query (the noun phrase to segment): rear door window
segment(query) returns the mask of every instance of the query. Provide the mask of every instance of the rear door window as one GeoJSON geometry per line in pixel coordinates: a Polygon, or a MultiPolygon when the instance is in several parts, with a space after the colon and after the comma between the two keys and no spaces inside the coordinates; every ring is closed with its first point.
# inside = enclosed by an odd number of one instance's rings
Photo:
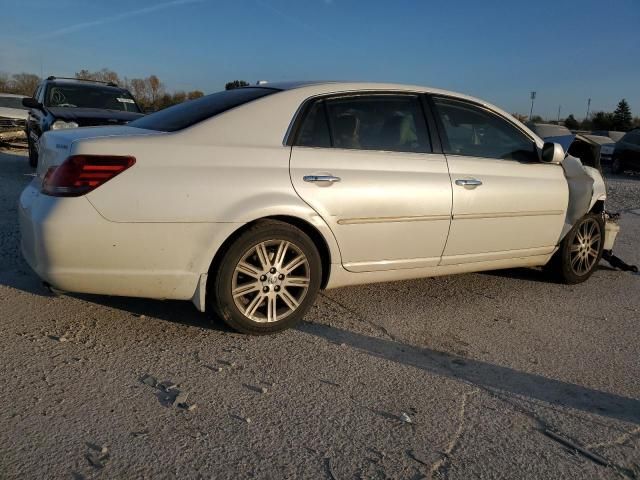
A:
{"type": "Polygon", "coordinates": [[[374,94],[349,97],[340,97],[326,100],[330,129],[334,147],[348,149],[392,151],[422,153],[431,152],[429,136],[420,100],[417,95],[374,94]]]}
{"type": "Polygon", "coordinates": [[[297,146],[314,147],[322,147],[327,148],[331,147],[331,141],[325,106],[323,101],[319,100],[314,103],[308,111],[301,126],[296,143],[297,146]]]}

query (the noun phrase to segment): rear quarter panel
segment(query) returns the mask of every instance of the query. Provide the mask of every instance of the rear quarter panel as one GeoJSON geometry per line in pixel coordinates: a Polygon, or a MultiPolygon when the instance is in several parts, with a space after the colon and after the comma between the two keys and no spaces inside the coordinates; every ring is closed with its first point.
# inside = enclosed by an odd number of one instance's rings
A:
{"type": "MultiPolygon", "coordinates": [[[[316,213],[298,197],[290,181],[289,162],[291,148],[283,144],[284,136],[298,103],[293,102],[294,107],[282,109],[280,115],[274,115],[275,102],[256,102],[253,106],[235,109],[180,132],[142,137],[120,137],[88,139],[77,142],[72,150],[74,154],[98,154],[131,155],[137,159],[134,166],[87,195],[87,199],[107,221],[126,223],[230,223],[241,225],[268,216],[287,215],[303,219],[316,227],[327,241],[333,262],[340,262],[339,250],[330,229],[316,213]]],[[[208,264],[219,247],[219,241],[206,245],[199,239],[201,247],[207,250],[207,261],[197,267],[203,272],[207,272],[208,264]]]]}

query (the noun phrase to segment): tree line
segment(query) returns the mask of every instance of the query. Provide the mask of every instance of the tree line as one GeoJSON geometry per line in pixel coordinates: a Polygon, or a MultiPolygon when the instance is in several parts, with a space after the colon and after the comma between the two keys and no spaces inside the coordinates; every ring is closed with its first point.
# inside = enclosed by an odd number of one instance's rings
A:
{"type": "Polygon", "coordinates": [[[123,77],[122,80],[116,72],[106,68],[94,72],[84,69],[75,73],[75,78],[79,79],[106,82],[110,82],[129,90],[141,107],[146,110],[158,110],[189,100],[201,97],[205,94],[199,90],[188,91],[180,90],[168,92],[163,82],[155,74],[144,78],[133,78],[123,77]]]}
{"type": "MultiPolygon", "coordinates": [[[[106,82],[111,82],[130,91],[140,106],[146,110],[158,110],[189,100],[201,97],[205,94],[199,90],[186,91],[180,90],[169,92],[162,81],[155,74],[144,78],[136,78],[120,77],[118,73],[107,68],[92,72],[86,69],[82,69],[75,73],[74,78],[106,82]]],[[[29,73],[9,74],[0,72],[0,92],[11,93],[29,96],[33,95],[38,85],[42,79],[37,75],[29,73]]],[[[225,85],[228,89],[249,84],[240,80],[236,80],[225,85]]]]}
{"type": "MultiPolygon", "coordinates": [[[[205,94],[201,90],[186,91],[180,90],[168,92],[163,83],[155,74],[144,78],[131,78],[125,77],[121,79],[117,72],[106,68],[93,72],[83,69],[75,73],[75,78],[113,83],[128,89],[142,108],[154,111],[189,100],[201,97],[205,94]]],[[[598,111],[579,122],[572,113],[564,119],[564,125],[571,130],[582,130],[627,131],[631,129],[640,127],[640,117],[633,117],[628,102],[622,98],[614,112],[598,111]]],[[[30,95],[34,93],[41,78],[35,74],[23,73],[10,75],[0,72],[0,92],[30,95]]],[[[225,90],[249,86],[249,83],[243,80],[233,80],[225,84],[225,90]]],[[[534,123],[546,123],[542,117],[535,115],[530,119],[534,123]]],[[[529,120],[528,116],[515,113],[515,117],[524,122],[529,120]]],[[[549,123],[558,123],[554,121],[549,123]]]]}
{"type": "MultiPolygon", "coordinates": [[[[622,99],[613,112],[600,111],[594,112],[581,121],[578,121],[572,113],[562,121],[566,127],[571,130],[596,131],[596,130],[609,131],[618,131],[625,132],[635,128],[640,128],[640,117],[633,117],[630,107],[626,99],[622,99]]],[[[546,122],[542,117],[535,115],[530,120],[534,123],[559,123],[554,120],[546,122]]],[[[524,122],[529,121],[528,116],[515,113],[514,116],[524,122]]]]}

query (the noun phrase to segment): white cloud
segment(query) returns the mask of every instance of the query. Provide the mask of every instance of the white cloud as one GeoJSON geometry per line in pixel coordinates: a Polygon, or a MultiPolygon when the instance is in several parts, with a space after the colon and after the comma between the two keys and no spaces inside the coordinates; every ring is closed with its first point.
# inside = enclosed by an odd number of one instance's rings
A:
{"type": "Polygon", "coordinates": [[[111,16],[105,17],[99,19],[83,22],[46,33],[34,38],[37,40],[48,39],[64,35],[89,28],[124,19],[149,13],[168,8],[193,3],[198,3],[205,0],[173,0],[170,1],[139,9],[125,12],[111,16]]]}

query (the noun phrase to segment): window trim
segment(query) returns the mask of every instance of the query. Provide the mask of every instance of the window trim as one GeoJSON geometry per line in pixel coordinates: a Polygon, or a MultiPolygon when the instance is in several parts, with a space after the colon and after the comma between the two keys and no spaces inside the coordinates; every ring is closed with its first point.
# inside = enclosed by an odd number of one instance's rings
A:
{"type": "Polygon", "coordinates": [[[503,161],[513,161],[521,163],[535,163],[533,162],[524,162],[512,159],[499,159],[495,157],[488,156],[488,157],[448,153],[444,150],[450,150],[450,145],[448,145],[448,137],[440,114],[435,101],[436,98],[442,98],[446,100],[453,100],[458,102],[467,104],[480,109],[503,120],[520,132],[531,141],[534,147],[535,154],[538,150],[537,140],[517,124],[503,115],[481,103],[452,95],[440,94],[434,94],[428,93],[426,96],[436,121],[441,142],[442,148],[442,152],[446,155],[460,157],[482,158],[493,159],[503,161]]]}
{"type": "Polygon", "coordinates": [[[442,152],[439,140],[434,143],[434,126],[430,121],[429,116],[431,113],[426,107],[424,103],[424,92],[389,90],[363,90],[357,91],[339,92],[320,94],[309,97],[302,103],[296,112],[283,141],[283,146],[306,148],[320,148],[327,149],[327,147],[305,147],[296,145],[304,122],[311,108],[316,101],[323,102],[326,120],[329,127],[329,131],[331,143],[330,149],[353,151],[372,151],[399,153],[414,154],[422,155],[442,152]],[[328,113],[327,100],[339,98],[360,97],[363,96],[404,96],[413,97],[417,99],[423,118],[430,144],[430,150],[425,152],[404,152],[393,150],[342,149],[334,146],[333,135],[328,113]],[[439,150],[435,149],[437,144],[439,150]]]}

